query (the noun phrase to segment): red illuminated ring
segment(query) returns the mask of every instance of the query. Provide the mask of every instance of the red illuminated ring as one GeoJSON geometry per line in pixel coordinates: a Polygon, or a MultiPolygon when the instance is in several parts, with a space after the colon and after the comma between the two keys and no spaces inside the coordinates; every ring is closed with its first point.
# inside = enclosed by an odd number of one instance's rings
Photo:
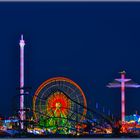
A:
{"type": "MultiPolygon", "coordinates": [[[[35,105],[37,97],[41,90],[47,85],[52,82],[57,81],[65,81],[73,85],[79,90],[81,95],[82,95],[83,99],[83,107],[84,105],[83,113],[83,117],[82,115],[81,120],[83,120],[85,115],[86,115],[87,109],[86,111],[87,105],[86,99],[84,93],[78,84],[77,84],[73,81],[68,78],[62,77],[53,77],[55,78],[51,78],[45,81],[39,86],[34,95],[33,100],[33,110],[35,111],[35,105]]],[[[37,118],[36,114],[34,111],[34,115],[35,119],[37,118]]]]}

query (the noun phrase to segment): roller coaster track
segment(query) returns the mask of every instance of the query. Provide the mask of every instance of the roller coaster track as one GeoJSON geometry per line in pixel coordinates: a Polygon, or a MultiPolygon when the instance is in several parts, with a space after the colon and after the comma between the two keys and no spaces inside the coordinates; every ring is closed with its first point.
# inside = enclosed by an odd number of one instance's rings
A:
{"type": "MultiPolygon", "coordinates": [[[[66,97],[76,104],[83,108],[87,110],[87,112],[92,112],[90,113],[95,114],[101,118],[113,127],[113,123],[110,118],[102,113],[101,113],[94,109],[89,109],[91,108],[86,107],[83,105],[82,105],[76,101],[72,99],[63,91],[59,89],[56,89],[51,92],[53,93],[58,92],[62,92],[66,97]]],[[[41,100],[46,100],[46,98],[47,98],[51,95],[50,94],[46,97],[45,96],[45,99],[37,96],[35,96],[41,100]]],[[[80,113],[76,111],[75,111],[74,112],[78,114],[80,113]]],[[[89,120],[92,118],[88,118],[86,115],[86,119],[90,119],[89,120]]],[[[71,111],[73,111],[72,109],[71,111]]],[[[82,115],[81,113],[80,115],[82,115]]]]}

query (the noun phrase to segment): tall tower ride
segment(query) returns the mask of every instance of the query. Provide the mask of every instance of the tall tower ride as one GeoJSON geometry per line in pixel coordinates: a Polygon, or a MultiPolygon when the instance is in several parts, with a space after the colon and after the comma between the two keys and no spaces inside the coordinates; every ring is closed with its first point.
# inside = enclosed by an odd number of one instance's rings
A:
{"type": "Polygon", "coordinates": [[[126,73],[127,72],[124,71],[120,72],[121,76],[121,78],[119,79],[115,79],[114,82],[108,84],[107,87],[112,88],[121,88],[121,119],[123,123],[125,120],[125,88],[139,88],[140,86],[139,84],[135,83],[130,79],[126,79],[125,77],[126,73]]]}
{"type": "Polygon", "coordinates": [[[21,35],[21,38],[19,43],[20,47],[20,127],[23,131],[24,127],[24,122],[26,115],[25,117],[24,104],[24,50],[25,42],[23,38],[23,35],[21,35]]]}

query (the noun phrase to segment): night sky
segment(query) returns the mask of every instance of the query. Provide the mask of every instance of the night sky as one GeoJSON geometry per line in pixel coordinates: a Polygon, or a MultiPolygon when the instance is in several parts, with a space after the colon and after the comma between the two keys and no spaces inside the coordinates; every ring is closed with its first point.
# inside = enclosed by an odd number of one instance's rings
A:
{"type": "MultiPolygon", "coordinates": [[[[26,62],[25,77],[26,86],[33,87],[30,91],[30,96],[32,96],[40,84],[49,78],[57,76],[63,76],[71,79],[81,86],[84,92],[89,106],[91,108],[95,108],[95,101],[106,108],[111,110],[112,114],[119,116],[121,109],[120,101],[121,98],[120,89],[110,89],[105,86],[109,83],[113,81],[114,78],[119,78],[120,76],[119,72],[125,69],[127,78],[132,78],[135,82],[140,83],[140,3],[108,3],[110,2],[102,3],[83,3],[85,2],[77,3],[36,3],[2,3],[1,1],[0,6],[0,66],[0,114],[7,116],[11,115],[13,112],[13,102],[19,102],[16,97],[19,93],[17,89],[19,85],[19,44],[20,36],[23,32],[26,43],[25,50],[26,62]]],[[[127,115],[133,114],[137,110],[140,115],[140,89],[126,89],[126,111],[127,115]]],[[[33,100],[29,100],[31,104],[33,100]]]]}

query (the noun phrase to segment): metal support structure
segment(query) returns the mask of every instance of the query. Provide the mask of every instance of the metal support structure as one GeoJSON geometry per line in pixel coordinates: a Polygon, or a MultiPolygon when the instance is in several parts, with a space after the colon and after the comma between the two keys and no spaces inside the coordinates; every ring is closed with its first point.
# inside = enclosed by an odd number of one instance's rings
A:
{"type": "Polygon", "coordinates": [[[122,117],[121,115],[122,121],[123,123],[125,120],[125,80],[124,82],[125,77],[125,73],[122,72],[121,75],[121,80],[122,78],[121,85],[121,113],[122,117]]]}

